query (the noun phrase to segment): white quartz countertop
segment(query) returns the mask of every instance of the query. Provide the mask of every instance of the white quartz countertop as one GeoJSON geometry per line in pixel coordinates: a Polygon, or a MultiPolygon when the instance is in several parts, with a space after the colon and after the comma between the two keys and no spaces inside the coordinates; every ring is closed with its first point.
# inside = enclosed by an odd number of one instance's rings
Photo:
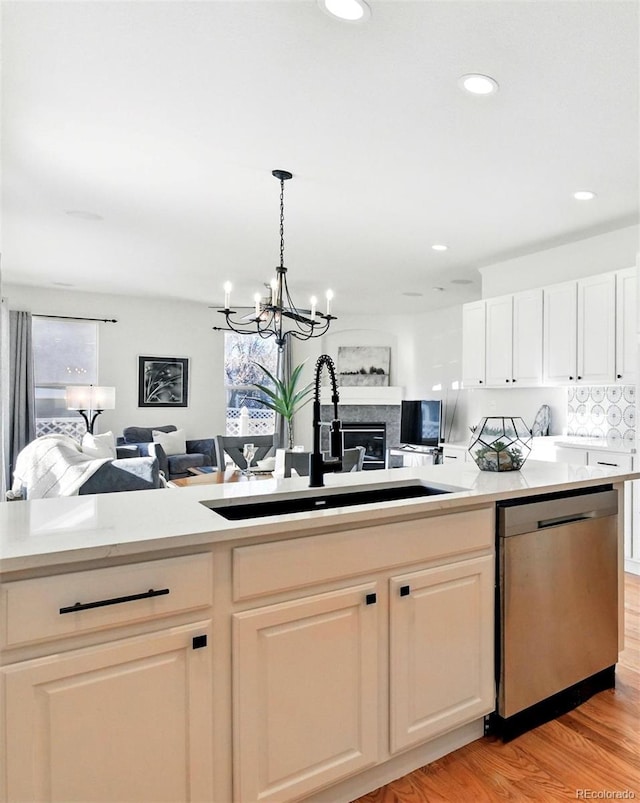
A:
{"type": "MultiPolygon", "coordinates": [[[[556,445],[570,448],[593,449],[605,450],[618,453],[635,454],[637,449],[635,441],[628,440],[624,440],[618,436],[614,438],[604,438],[580,436],[550,435],[552,436],[535,437],[533,440],[532,446],[551,447],[556,445]]],[[[446,446],[467,449],[471,438],[466,442],[459,442],[444,444],[446,446]]]]}
{"type": "Polygon", "coordinates": [[[234,483],[71,497],[0,504],[0,571],[9,572],[161,550],[210,544],[217,541],[341,529],[441,512],[447,513],[504,499],[640,478],[640,472],[626,472],[616,468],[579,466],[561,463],[535,461],[530,459],[519,472],[480,472],[473,463],[417,467],[345,474],[327,474],[324,489],[308,489],[308,478],[256,480],[234,483]],[[294,493],[315,494],[383,487],[403,482],[420,482],[452,490],[451,493],[413,499],[275,516],[243,521],[229,521],[200,504],[200,500],[259,501],[294,493]]]}

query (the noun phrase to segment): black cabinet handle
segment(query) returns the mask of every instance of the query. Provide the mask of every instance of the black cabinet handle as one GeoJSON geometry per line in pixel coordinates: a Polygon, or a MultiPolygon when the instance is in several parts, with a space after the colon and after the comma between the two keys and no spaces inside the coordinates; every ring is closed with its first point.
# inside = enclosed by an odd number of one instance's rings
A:
{"type": "Polygon", "coordinates": [[[505,382],[507,382],[507,383],[511,381],[507,378],[506,380],[505,378],[505,382]]]}
{"type": "Polygon", "coordinates": [[[623,377],[623,375],[621,374],[617,374],[617,379],[622,379],[623,377]]]}
{"type": "Polygon", "coordinates": [[[597,465],[609,466],[614,467],[618,467],[618,464],[612,462],[598,461],[597,460],[597,465]]]}
{"type": "Polygon", "coordinates": [[[483,380],[479,380],[479,384],[482,384],[483,382],[483,380]]]}
{"type": "Polygon", "coordinates": [[[408,596],[410,593],[410,586],[408,585],[403,585],[405,586],[401,586],[399,592],[401,597],[402,596],[408,596]]]}
{"type": "Polygon", "coordinates": [[[580,380],[583,378],[581,376],[577,376],[577,379],[580,380]]]}
{"type": "Polygon", "coordinates": [[[569,376],[569,378],[568,376],[569,380],[573,380],[573,376],[569,376]]]}
{"type": "Polygon", "coordinates": [[[59,609],[60,614],[76,612],[93,608],[101,607],[160,596],[169,594],[170,590],[167,588],[158,590],[150,589],[149,591],[137,594],[85,603],[76,602],[73,606],[64,607],[59,609]]]}
{"type": "Polygon", "coordinates": [[[195,649],[203,648],[207,646],[207,635],[201,635],[193,638],[192,641],[192,647],[195,651],[195,649]]]}
{"type": "Polygon", "coordinates": [[[513,384],[514,383],[517,381],[514,377],[512,380],[513,384]]]}
{"type": "Polygon", "coordinates": [[[367,605],[375,604],[377,600],[377,596],[376,593],[370,593],[365,596],[365,601],[367,605]]]}

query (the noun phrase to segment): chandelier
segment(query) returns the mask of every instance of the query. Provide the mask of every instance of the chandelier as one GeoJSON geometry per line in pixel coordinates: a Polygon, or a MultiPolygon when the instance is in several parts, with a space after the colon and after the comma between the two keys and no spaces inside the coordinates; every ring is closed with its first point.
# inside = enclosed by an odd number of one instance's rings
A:
{"type": "Polygon", "coordinates": [[[272,175],[280,181],[280,263],[276,270],[276,275],[269,284],[265,284],[267,291],[264,296],[257,292],[254,296],[255,307],[244,307],[230,308],[231,283],[227,282],[224,286],[224,308],[217,311],[225,317],[225,325],[212,327],[218,331],[232,331],[238,334],[257,335],[263,338],[274,337],[279,350],[283,349],[288,338],[292,337],[302,341],[323,335],[328,329],[332,320],[336,319],[331,313],[332,290],[327,290],[325,313],[317,311],[318,300],[314,295],[309,299],[310,309],[296,308],[289,291],[287,281],[287,269],[284,265],[284,182],[292,178],[292,173],[284,170],[273,170],[272,175]],[[253,310],[247,313],[247,309],[253,310]]]}

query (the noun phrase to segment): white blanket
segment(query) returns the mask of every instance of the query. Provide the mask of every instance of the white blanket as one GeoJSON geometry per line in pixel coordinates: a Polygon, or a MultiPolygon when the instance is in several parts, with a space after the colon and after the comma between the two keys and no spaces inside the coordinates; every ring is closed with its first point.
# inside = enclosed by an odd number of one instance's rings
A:
{"type": "Polygon", "coordinates": [[[110,458],[96,459],[84,454],[79,443],[65,435],[47,435],[38,438],[26,446],[19,454],[14,472],[13,492],[32,499],[77,495],[80,488],[104,463],[109,462],[110,458]]]}

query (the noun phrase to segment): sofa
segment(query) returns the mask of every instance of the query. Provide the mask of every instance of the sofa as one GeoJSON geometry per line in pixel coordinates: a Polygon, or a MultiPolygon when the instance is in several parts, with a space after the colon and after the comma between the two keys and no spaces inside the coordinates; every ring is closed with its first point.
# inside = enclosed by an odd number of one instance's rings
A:
{"type": "Polygon", "coordinates": [[[154,489],[162,487],[159,465],[157,458],[149,456],[143,456],[112,460],[102,465],[80,488],[78,492],[79,495],[125,491],[154,489]]]}
{"type": "Polygon", "coordinates": [[[135,447],[139,455],[156,457],[161,471],[167,480],[184,478],[189,476],[188,469],[193,467],[212,466],[217,465],[214,439],[200,439],[186,440],[186,452],[182,454],[167,454],[161,445],[153,442],[153,430],[165,433],[177,432],[177,427],[173,425],[142,427],[133,426],[125,428],[122,436],[117,439],[118,455],[122,449],[135,447]]]}

